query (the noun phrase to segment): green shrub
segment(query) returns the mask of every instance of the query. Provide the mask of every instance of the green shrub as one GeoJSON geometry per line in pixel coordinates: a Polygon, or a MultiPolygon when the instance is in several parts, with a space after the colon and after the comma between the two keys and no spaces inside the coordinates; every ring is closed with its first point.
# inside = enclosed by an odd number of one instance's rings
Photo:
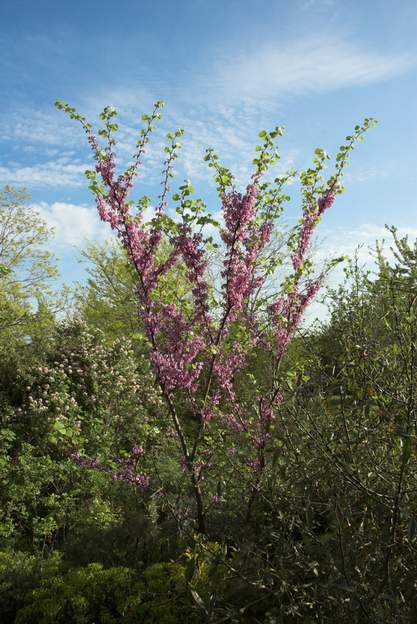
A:
{"type": "Polygon", "coordinates": [[[26,599],[26,605],[17,612],[16,624],[91,624],[98,622],[105,624],[115,624],[119,622],[136,622],[128,614],[137,599],[135,595],[135,573],[129,568],[118,568],[104,569],[102,565],[97,563],[93,563],[85,567],[69,571],[67,575],[56,575],[48,577],[42,579],[39,587],[33,590],[26,599]]]}
{"type": "Polygon", "coordinates": [[[60,558],[54,557],[41,569],[35,557],[25,557],[22,552],[17,556],[3,553],[4,557],[0,558],[1,572],[0,596],[5,606],[0,613],[4,616],[3,622],[14,622],[18,624],[141,624],[198,624],[201,620],[201,608],[197,607],[186,579],[186,568],[178,563],[162,563],[149,566],[140,577],[135,570],[125,567],[104,568],[100,563],[92,563],[84,567],[70,570],[66,573],[57,567],[60,558]]]}
{"type": "Polygon", "coordinates": [[[58,569],[60,562],[60,557],[57,552],[45,562],[38,557],[24,552],[7,550],[5,551],[0,551],[0,621],[4,624],[14,621],[15,614],[24,602],[25,596],[33,590],[38,584],[42,575],[53,574],[58,569]]]}

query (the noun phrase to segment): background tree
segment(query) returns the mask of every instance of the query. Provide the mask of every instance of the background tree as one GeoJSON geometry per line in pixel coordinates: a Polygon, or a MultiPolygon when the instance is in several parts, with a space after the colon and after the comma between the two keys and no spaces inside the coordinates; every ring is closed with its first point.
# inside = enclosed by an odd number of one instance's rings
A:
{"type": "Polygon", "coordinates": [[[47,250],[46,246],[49,242],[53,233],[36,211],[26,205],[30,196],[26,190],[19,190],[6,185],[0,192],[0,284],[1,292],[0,329],[2,333],[19,328],[27,324],[36,308],[36,301],[44,298],[46,293],[51,292],[51,279],[56,277],[57,273],[51,252],[47,250]]]}
{"type": "Polygon", "coordinates": [[[76,296],[78,314],[90,325],[101,329],[110,340],[119,337],[130,337],[140,331],[135,292],[135,279],[134,272],[125,253],[118,243],[113,241],[104,244],[92,243],[82,250],[82,256],[87,265],[88,280],[86,285],[80,287],[76,296]]]}
{"type": "Polygon", "coordinates": [[[27,205],[30,196],[26,190],[5,186],[0,192],[0,397],[13,393],[14,377],[19,367],[30,367],[37,358],[35,352],[38,348],[38,355],[47,348],[50,333],[55,323],[55,313],[64,308],[65,298],[54,293],[54,283],[57,273],[54,257],[48,247],[51,241],[53,231],[33,208],[27,205]]]}
{"type": "MultiPolygon", "coordinates": [[[[388,261],[381,246],[377,246],[377,273],[362,269],[354,260],[347,269],[347,282],[332,293],[332,313],[330,323],[304,341],[305,349],[301,359],[308,382],[297,386],[287,421],[293,445],[301,451],[303,459],[299,463],[300,484],[308,485],[309,530],[304,522],[303,532],[316,544],[315,555],[325,566],[329,564],[329,552],[335,569],[324,573],[351,596],[350,600],[358,611],[358,621],[414,621],[417,607],[414,588],[416,575],[417,462],[416,445],[417,404],[416,400],[417,368],[416,350],[417,346],[417,247],[397,235],[395,228],[389,228],[394,238],[393,259],[388,261]],[[315,535],[314,522],[322,525],[319,535],[315,535]]],[[[350,616],[350,606],[346,611],[346,622],[350,616]]]]}

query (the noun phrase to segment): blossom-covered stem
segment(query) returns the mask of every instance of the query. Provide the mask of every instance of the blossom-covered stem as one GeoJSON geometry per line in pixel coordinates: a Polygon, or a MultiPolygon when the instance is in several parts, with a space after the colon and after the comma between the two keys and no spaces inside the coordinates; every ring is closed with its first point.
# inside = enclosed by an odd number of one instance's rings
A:
{"type": "MultiPolygon", "coordinates": [[[[167,390],[166,385],[163,381],[159,368],[155,364],[157,380],[160,386],[162,394],[167,405],[171,416],[172,422],[180,443],[181,451],[189,469],[191,482],[197,509],[197,520],[198,530],[202,533],[206,532],[203,498],[198,477],[193,467],[194,453],[192,457],[189,452],[185,434],[184,433],[169,392],[167,390]]],[[[142,272],[134,260],[135,256],[130,237],[126,235],[126,240],[129,254],[132,259],[134,265],[141,285],[142,292],[146,293],[146,286],[144,282],[142,272]]],[[[149,328],[147,332],[150,340],[153,351],[157,352],[157,346],[155,333],[149,328]]],[[[128,232],[126,218],[124,215],[122,221],[126,233],[128,232]]],[[[150,312],[149,303],[145,300],[141,301],[147,308],[148,315],[150,312]]]]}
{"type": "MultiPolygon", "coordinates": [[[[187,465],[190,478],[197,511],[197,528],[200,533],[204,534],[206,531],[206,527],[204,507],[203,496],[198,476],[194,467],[194,462],[196,450],[189,452],[186,437],[177,414],[174,403],[171,399],[170,393],[167,391],[166,386],[163,382],[158,366],[156,366],[157,379],[163,396],[168,408],[180,445],[183,456],[187,465]]],[[[154,333],[150,332],[150,337],[153,350],[157,351],[156,339],[154,333]]]]}
{"type": "MultiPolygon", "coordinates": [[[[228,259],[225,272],[226,281],[225,284],[225,308],[224,313],[219,323],[217,333],[213,343],[214,351],[210,359],[206,384],[203,396],[202,410],[205,410],[210,393],[217,356],[219,347],[222,340],[225,328],[229,319],[233,306],[231,302],[229,290],[229,282],[231,274],[231,268],[234,257],[236,246],[238,242],[238,234],[241,227],[241,216],[240,214],[234,225],[231,241],[229,243],[228,259]]],[[[195,438],[191,454],[192,459],[196,457],[197,450],[204,433],[204,422],[201,418],[200,428],[195,438]]],[[[245,196],[245,200],[248,194],[248,192],[245,196]]]]}
{"type": "MultiPolygon", "coordinates": [[[[209,369],[209,374],[207,382],[206,390],[204,394],[204,403],[207,400],[212,382],[212,377],[217,356],[217,350],[223,337],[224,331],[227,325],[229,318],[234,306],[230,291],[230,282],[232,275],[232,267],[234,260],[241,230],[245,223],[246,217],[246,224],[252,215],[245,214],[243,210],[240,210],[233,226],[231,240],[227,236],[226,241],[229,247],[228,253],[228,257],[224,274],[226,281],[224,285],[225,295],[225,310],[219,325],[216,337],[214,343],[215,351],[211,359],[209,369]]],[[[248,187],[246,195],[239,201],[250,203],[256,196],[256,187],[253,185],[248,187]]],[[[222,203],[225,203],[225,198],[222,203]]]]}
{"type": "MultiPolygon", "coordinates": [[[[244,265],[238,262],[239,245],[246,235],[256,212],[255,204],[257,192],[256,184],[252,184],[247,187],[246,194],[242,197],[235,192],[222,196],[223,204],[225,211],[226,231],[223,237],[228,247],[228,255],[223,274],[226,279],[224,286],[225,295],[224,302],[224,313],[219,323],[217,334],[213,344],[214,352],[210,360],[206,385],[203,401],[203,409],[205,409],[209,397],[219,351],[224,335],[225,329],[230,321],[231,316],[238,313],[243,305],[243,297],[251,286],[251,273],[254,269],[257,254],[266,242],[269,235],[269,229],[265,237],[262,225],[260,231],[260,242],[254,242],[252,249],[248,247],[244,265]],[[235,275],[239,268],[245,272],[245,279],[236,281],[240,276],[235,275]]],[[[201,426],[193,446],[192,454],[194,458],[205,428],[201,426]]],[[[220,365],[220,370],[223,375],[230,375],[233,369],[226,369],[220,365]]],[[[224,379],[223,384],[227,387],[230,395],[230,379],[224,379]]],[[[255,178],[258,182],[261,173],[255,178]]]]}
{"type": "Polygon", "coordinates": [[[295,275],[294,288],[295,295],[291,293],[287,295],[286,304],[286,326],[284,331],[280,335],[280,339],[278,345],[278,350],[271,351],[273,373],[271,383],[271,394],[268,400],[269,404],[270,414],[267,418],[262,418],[262,404],[260,400],[258,414],[259,412],[260,433],[258,437],[256,466],[257,474],[256,481],[252,486],[247,508],[246,521],[250,520],[252,508],[257,496],[265,466],[265,458],[266,444],[269,434],[271,423],[272,411],[277,400],[281,396],[279,386],[277,386],[277,379],[278,371],[283,359],[287,347],[299,325],[304,309],[309,303],[321,284],[324,275],[323,274],[309,285],[305,295],[302,297],[299,292],[299,276],[295,275]]]}
{"type": "MultiPolygon", "coordinates": [[[[319,217],[327,208],[331,206],[334,200],[333,185],[319,201],[316,215],[310,210],[304,210],[302,223],[297,248],[291,259],[295,273],[291,292],[287,294],[285,302],[280,306],[286,311],[285,324],[285,329],[279,333],[278,349],[271,352],[273,371],[269,404],[272,417],[272,410],[279,393],[279,387],[277,387],[277,374],[287,348],[301,320],[304,310],[314,296],[322,282],[324,275],[322,274],[314,281],[308,284],[306,295],[301,296],[299,289],[301,274],[299,268],[303,263],[309,246],[312,233],[319,217]]],[[[246,521],[250,520],[252,507],[256,499],[265,466],[265,450],[271,424],[271,418],[262,419],[262,399],[260,399],[258,412],[259,416],[260,432],[258,436],[256,468],[257,472],[256,482],[252,486],[247,508],[246,521]]]]}
{"type": "MultiPolygon", "coordinates": [[[[165,149],[169,150],[167,159],[164,161],[165,168],[163,172],[163,179],[161,183],[162,187],[162,192],[159,198],[160,200],[159,204],[156,209],[156,214],[161,214],[166,207],[166,198],[170,188],[169,180],[172,174],[173,163],[176,157],[176,149],[181,144],[174,142],[176,137],[175,135],[171,145],[165,149]]],[[[179,131],[176,135],[180,135],[179,131]]]]}
{"type": "Polygon", "coordinates": [[[149,140],[149,136],[152,131],[152,122],[156,119],[160,118],[160,115],[157,111],[163,106],[163,102],[160,101],[155,103],[151,116],[147,118],[147,124],[145,130],[142,131],[142,139],[138,142],[137,146],[138,148],[136,152],[133,156],[132,163],[127,171],[127,177],[130,183],[131,182],[137,171],[146,148],[145,147],[149,140]]]}
{"type": "MultiPolygon", "coordinates": [[[[186,438],[179,419],[174,405],[162,379],[160,373],[157,368],[157,379],[161,389],[162,394],[167,404],[178,439],[180,443],[181,450],[189,473],[194,497],[196,503],[197,513],[197,529],[202,534],[206,533],[206,527],[204,507],[203,496],[200,485],[198,476],[194,467],[194,454],[189,452],[186,438]]],[[[151,341],[155,350],[156,348],[155,337],[151,335],[151,341]]]]}
{"type": "MultiPolygon", "coordinates": [[[[162,394],[167,404],[180,445],[182,453],[188,467],[193,491],[197,509],[197,523],[199,531],[205,532],[205,522],[203,498],[199,482],[199,478],[194,468],[193,463],[195,452],[191,458],[188,448],[187,441],[170,395],[158,364],[154,361],[157,380],[161,388],[162,394]]],[[[121,216],[121,220],[113,222],[113,226],[121,237],[131,259],[137,273],[140,285],[140,291],[142,295],[140,298],[140,305],[144,306],[148,318],[152,316],[152,311],[149,298],[148,287],[144,280],[144,277],[140,267],[137,262],[135,252],[129,230],[125,207],[121,198],[120,199],[115,193],[113,199],[116,205],[117,213],[121,216]]],[[[158,353],[155,331],[148,325],[145,327],[154,353],[158,353]]]]}
{"type": "MultiPolygon", "coordinates": [[[[157,380],[161,389],[162,394],[168,407],[176,434],[180,443],[181,451],[186,463],[190,477],[192,488],[197,510],[197,527],[199,532],[203,534],[206,532],[206,528],[204,506],[203,497],[198,477],[193,465],[195,452],[190,454],[186,438],[176,411],[175,406],[171,399],[170,393],[167,391],[166,386],[163,382],[160,372],[157,365],[155,364],[157,380]]],[[[157,351],[156,339],[153,332],[149,332],[149,337],[154,351],[157,351]]],[[[140,280],[142,278],[138,271],[140,280]]]]}

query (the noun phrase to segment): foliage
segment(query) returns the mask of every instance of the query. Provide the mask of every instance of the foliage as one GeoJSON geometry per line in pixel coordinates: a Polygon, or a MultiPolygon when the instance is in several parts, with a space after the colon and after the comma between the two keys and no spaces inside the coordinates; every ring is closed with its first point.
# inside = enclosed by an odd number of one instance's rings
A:
{"type": "MultiPolygon", "coordinates": [[[[6,550],[0,552],[0,614],[2,622],[13,622],[17,612],[23,604],[25,597],[36,585],[39,581],[41,574],[41,561],[35,555],[30,555],[26,552],[6,550]]],[[[57,557],[51,557],[47,565],[50,570],[57,562],[57,557]]]]}
{"type": "Polygon", "coordinates": [[[14,621],[18,624],[93,624],[97,622],[108,624],[123,622],[130,624],[179,624],[184,621],[197,624],[203,621],[192,596],[198,596],[186,579],[186,567],[180,563],[160,563],[152,565],[141,572],[127,567],[104,568],[99,562],[65,571],[58,557],[51,557],[46,564],[35,557],[23,558],[22,553],[0,552],[0,613],[4,622],[14,621]]]}
{"type": "Polygon", "coordinates": [[[26,205],[30,195],[24,190],[19,190],[6,185],[0,192],[0,343],[1,353],[4,354],[4,345],[14,339],[24,340],[25,336],[40,320],[33,305],[34,301],[38,300],[38,306],[45,302],[48,289],[50,293],[51,278],[56,277],[56,270],[52,261],[52,255],[46,248],[52,233],[36,211],[26,205]]]}
{"type": "Polygon", "coordinates": [[[79,290],[77,297],[77,309],[82,318],[91,326],[104,330],[106,337],[113,339],[125,337],[132,337],[137,340],[142,338],[143,334],[140,330],[137,314],[137,305],[135,295],[135,277],[134,272],[125,254],[118,245],[108,242],[101,246],[97,243],[91,243],[82,252],[83,257],[88,263],[87,269],[89,276],[87,284],[79,290]]]}
{"type": "Polygon", "coordinates": [[[140,620],[129,618],[127,614],[135,600],[130,594],[133,589],[133,572],[127,568],[113,568],[109,570],[104,569],[100,564],[93,563],[85,568],[71,570],[65,577],[60,575],[46,576],[41,580],[40,587],[33,590],[26,600],[27,604],[18,611],[15,624],[31,624],[37,622],[45,624],[66,623],[83,624],[92,623],[98,621],[108,624],[115,624],[119,622],[136,622],[140,620]]]}
{"type": "MultiPolygon", "coordinates": [[[[89,330],[82,324],[57,328],[53,347],[40,366],[29,372],[23,371],[18,379],[20,392],[14,405],[8,405],[2,415],[2,430],[0,462],[1,536],[5,539],[37,543],[41,549],[66,533],[68,526],[81,521],[88,525],[88,518],[96,516],[104,526],[118,517],[116,510],[106,510],[105,491],[109,489],[109,480],[123,468],[113,460],[114,456],[128,461],[134,444],[151,449],[158,432],[150,423],[149,415],[159,407],[158,393],[150,390],[146,372],[148,367],[142,357],[140,373],[137,358],[128,342],[120,339],[108,346],[102,334],[97,330],[89,330]],[[69,456],[83,448],[108,462],[105,473],[91,475],[81,470],[69,456]]],[[[146,465],[147,459],[139,457],[141,465],[146,465]]]]}
{"type": "Polygon", "coordinates": [[[0,192],[0,409],[9,402],[19,401],[17,376],[20,369],[31,369],[49,348],[50,334],[55,324],[55,315],[63,310],[67,301],[67,293],[64,288],[59,294],[53,290],[53,280],[57,274],[54,258],[48,247],[51,241],[52,231],[36,211],[27,204],[30,195],[24,190],[19,190],[7,185],[0,192]]]}
{"type": "Polygon", "coordinates": [[[416,547],[415,530],[417,513],[416,482],[416,401],[417,365],[416,354],[417,248],[397,236],[395,229],[391,229],[394,239],[394,260],[390,264],[384,257],[381,247],[377,248],[378,272],[376,279],[352,262],[347,271],[349,282],[332,293],[333,307],[331,322],[307,341],[303,359],[310,362],[305,372],[309,377],[309,383],[298,387],[289,416],[291,443],[296,450],[303,442],[301,469],[291,476],[305,485],[307,479],[306,468],[314,477],[314,488],[303,505],[313,519],[324,512],[326,532],[317,542],[316,557],[327,581],[333,577],[333,583],[345,597],[339,613],[349,620],[353,609],[358,609],[358,621],[408,622],[415,612],[416,547]],[[306,454],[306,441],[311,450],[306,454]],[[320,541],[326,547],[320,550],[320,541]]]}

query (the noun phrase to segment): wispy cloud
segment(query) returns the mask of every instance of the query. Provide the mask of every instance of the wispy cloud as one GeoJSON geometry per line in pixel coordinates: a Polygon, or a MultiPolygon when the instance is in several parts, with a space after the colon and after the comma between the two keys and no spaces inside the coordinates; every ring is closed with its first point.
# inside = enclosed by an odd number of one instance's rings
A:
{"type": "MultiPolygon", "coordinates": [[[[211,178],[211,172],[201,158],[209,145],[217,152],[224,163],[232,168],[240,185],[247,183],[251,170],[251,163],[259,129],[269,126],[271,117],[276,124],[281,121],[276,117],[290,96],[308,93],[325,93],[331,90],[383,80],[405,71],[415,63],[412,57],[406,54],[379,53],[359,48],[334,36],[328,37],[323,33],[306,41],[291,40],[285,44],[266,43],[257,50],[235,52],[220,64],[207,65],[204,72],[204,85],[199,75],[194,76],[186,95],[187,107],[182,98],[174,98],[166,110],[161,133],[154,137],[142,168],[142,181],[148,186],[157,186],[163,162],[163,133],[178,127],[185,127],[184,147],[177,165],[179,176],[206,182],[211,178]]],[[[87,166],[74,159],[74,154],[69,158],[69,149],[89,156],[82,129],[52,109],[52,103],[50,112],[23,110],[15,112],[13,118],[0,122],[0,133],[13,151],[21,149],[22,157],[19,162],[0,167],[0,182],[28,185],[33,188],[52,187],[60,188],[85,185],[82,174],[87,166]],[[37,155],[49,161],[28,165],[24,157],[37,155]]],[[[78,98],[81,112],[94,118],[103,105],[120,105],[122,113],[118,141],[119,166],[123,167],[128,163],[138,136],[138,113],[149,111],[153,102],[152,85],[113,87],[107,90],[102,86],[95,89],[95,96],[79,94],[78,98]]],[[[281,163],[281,171],[293,167],[299,150],[293,148],[281,163]]],[[[359,174],[363,180],[381,173],[370,169],[359,174]]],[[[310,0],[306,3],[312,6],[318,4],[310,0]]]]}
{"type": "MultiPolygon", "coordinates": [[[[251,105],[225,106],[197,105],[184,111],[180,105],[173,103],[164,111],[163,119],[149,145],[140,170],[140,185],[158,189],[158,183],[162,176],[163,163],[165,156],[163,149],[166,144],[165,133],[181,127],[186,129],[183,144],[176,166],[179,181],[185,177],[194,180],[208,182],[214,176],[203,159],[206,148],[213,147],[224,164],[231,167],[239,185],[247,184],[252,170],[251,166],[260,125],[259,117],[251,105]]],[[[52,134],[51,143],[48,147],[48,132],[44,132],[45,128],[55,128],[55,113],[51,109],[49,125],[46,112],[40,122],[35,115],[33,128],[28,124],[17,125],[15,136],[10,128],[7,136],[13,154],[17,156],[17,162],[9,162],[0,167],[0,182],[23,185],[33,188],[50,188],[77,187],[85,185],[83,172],[92,165],[81,163],[76,154],[82,154],[82,159],[90,157],[90,151],[82,129],[73,121],[61,115],[61,124],[52,134]],[[47,161],[31,164],[26,163],[27,158],[47,161]],[[75,145],[74,136],[78,142],[77,149],[73,149],[75,145]]],[[[118,168],[122,170],[128,165],[135,150],[141,124],[137,113],[150,111],[149,107],[141,110],[122,107],[116,148],[118,168]]],[[[292,167],[296,152],[294,148],[279,165],[281,169],[292,167]]],[[[109,93],[108,103],[114,105],[109,93]]],[[[79,110],[84,114],[85,110],[82,105],[79,110]]]]}
{"type": "Polygon", "coordinates": [[[373,166],[365,166],[352,168],[351,170],[346,172],[344,176],[347,183],[353,182],[362,183],[367,182],[370,180],[388,178],[395,175],[396,169],[399,164],[389,160],[384,160],[383,165],[373,166]]]}
{"type": "Polygon", "coordinates": [[[328,10],[328,9],[333,7],[336,3],[336,0],[304,0],[301,6],[301,9],[307,11],[313,10],[314,11],[328,10]]]}
{"type": "Polygon", "coordinates": [[[64,144],[72,147],[76,145],[78,137],[72,132],[70,127],[62,123],[62,119],[58,114],[54,114],[53,107],[51,101],[50,111],[44,111],[34,110],[27,107],[21,108],[9,117],[0,121],[0,129],[2,140],[5,141],[32,143],[36,145],[61,146],[64,144]]]}
{"type": "MultiPolygon", "coordinates": [[[[181,154],[179,163],[185,176],[195,181],[207,181],[212,179],[213,173],[202,159],[206,149],[211,146],[219,156],[221,163],[231,168],[239,186],[248,184],[253,170],[252,160],[255,156],[255,146],[259,142],[258,133],[263,128],[258,114],[253,108],[242,103],[241,107],[225,106],[214,108],[198,109],[179,115],[174,110],[173,121],[186,128],[186,133],[184,137],[184,147],[181,154]]],[[[275,175],[294,166],[297,150],[291,148],[283,157],[276,169],[275,175]]]]}
{"type": "Polygon", "coordinates": [[[8,166],[0,166],[0,182],[8,184],[26,185],[33,189],[49,187],[52,188],[82,186],[85,182],[83,174],[89,165],[70,162],[65,157],[54,161],[49,161],[31,166],[23,166],[17,163],[13,163],[8,166]]]}
{"type": "MultiPolygon", "coordinates": [[[[392,254],[389,249],[393,242],[391,233],[382,225],[369,223],[365,223],[355,228],[348,229],[340,227],[322,232],[317,249],[316,256],[319,261],[327,257],[346,255],[352,257],[357,253],[358,261],[370,267],[374,264],[374,257],[372,252],[375,248],[376,241],[385,242],[384,247],[385,252],[388,258],[392,258],[392,254]]],[[[408,236],[412,240],[417,239],[417,228],[411,227],[399,227],[398,232],[399,236],[408,236]]]]}
{"type": "Polygon", "coordinates": [[[253,98],[324,92],[350,86],[367,84],[386,79],[405,71],[415,64],[415,59],[409,54],[383,54],[358,48],[347,42],[323,34],[302,42],[292,41],[285,45],[266,44],[258,50],[242,54],[235,58],[224,62],[218,70],[218,84],[223,94],[234,99],[245,97],[253,98]]]}

